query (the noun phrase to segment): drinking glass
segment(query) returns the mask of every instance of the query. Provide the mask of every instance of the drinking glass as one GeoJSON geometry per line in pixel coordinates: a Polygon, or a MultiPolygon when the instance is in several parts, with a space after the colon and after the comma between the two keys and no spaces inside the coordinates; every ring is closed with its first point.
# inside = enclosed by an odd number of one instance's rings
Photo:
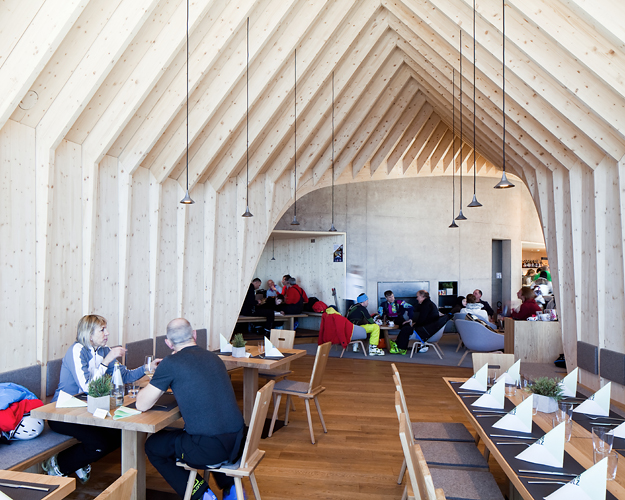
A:
{"type": "Polygon", "coordinates": [[[614,434],[611,430],[604,427],[592,427],[592,432],[593,450],[603,452],[608,452],[612,450],[614,434]]]}
{"type": "Polygon", "coordinates": [[[593,463],[595,464],[606,458],[608,459],[607,468],[607,480],[614,480],[616,475],[618,463],[618,453],[615,451],[609,451],[606,449],[601,450],[593,450],[593,463]]]}
{"type": "Polygon", "coordinates": [[[127,385],[127,393],[132,399],[136,398],[138,393],[140,389],[139,383],[137,382],[132,382],[127,385]]]}
{"type": "Polygon", "coordinates": [[[517,383],[511,384],[506,383],[505,386],[505,395],[508,396],[513,396],[516,394],[517,390],[517,383]]]}
{"type": "Polygon", "coordinates": [[[258,343],[258,353],[261,358],[264,358],[265,349],[265,345],[264,341],[258,343]]]}
{"type": "Polygon", "coordinates": [[[149,379],[152,379],[155,369],[153,366],[154,357],[152,356],[146,356],[145,359],[145,372],[149,379]]]}
{"type": "Polygon", "coordinates": [[[566,413],[559,410],[557,410],[552,420],[552,427],[554,428],[561,423],[565,423],[565,442],[569,442],[571,438],[572,429],[572,425],[573,421],[566,413]]]}
{"type": "Polygon", "coordinates": [[[488,387],[492,387],[495,384],[496,380],[496,370],[488,370],[488,376],[487,383],[488,387]]]}

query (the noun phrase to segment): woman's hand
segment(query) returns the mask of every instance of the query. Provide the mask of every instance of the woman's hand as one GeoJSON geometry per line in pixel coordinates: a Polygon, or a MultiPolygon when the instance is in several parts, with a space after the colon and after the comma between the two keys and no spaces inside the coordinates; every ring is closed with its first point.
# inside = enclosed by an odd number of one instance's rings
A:
{"type": "Polygon", "coordinates": [[[107,365],[107,366],[116,359],[120,357],[127,351],[124,347],[120,346],[114,346],[116,347],[112,347],[106,357],[103,359],[102,364],[107,365]]]}

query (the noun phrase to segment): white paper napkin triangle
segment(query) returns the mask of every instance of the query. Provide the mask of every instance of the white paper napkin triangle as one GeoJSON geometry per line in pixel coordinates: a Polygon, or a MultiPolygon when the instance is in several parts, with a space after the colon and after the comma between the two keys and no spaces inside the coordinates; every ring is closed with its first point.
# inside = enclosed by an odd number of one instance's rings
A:
{"type": "Polygon", "coordinates": [[[514,363],[504,374],[505,376],[505,380],[506,384],[510,384],[512,385],[516,384],[520,384],[520,359],[514,363]]]}
{"type": "Polygon", "coordinates": [[[480,391],[487,391],[488,364],[486,364],[481,368],[469,379],[460,387],[460,389],[480,391]]]}
{"type": "Polygon", "coordinates": [[[494,384],[488,391],[474,402],[472,406],[487,408],[502,409],[504,408],[505,394],[505,381],[502,379],[494,384]]]}
{"type": "Polygon", "coordinates": [[[58,398],[56,402],[56,407],[59,408],[87,407],[87,403],[61,390],[59,394],[58,398]]]}
{"type": "Polygon", "coordinates": [[[569,397],[575,397],[577,392],[578,372],[578,368],[576,368],[562,380],[559,385],[563,388],[562,396],[569,397]]]}
{"type": "Polygon", "coordinates": [[[613,432],[615,437],[621,438],[625,438],[625,422],[616,427],[613,432]]]}
{"type": "Polygon", "coordinates": [[[516,458],[529,462],[552,467],[563,468],[565,436],[565,429],[566,423],[562,422],[548,433],[536,441],[528,448],[517,455],[516,458]]]}
{"type": "Polygon", "coordinates": [[[284,357],[284,356],[272,343],[266,336],[265,339],[265,356],[268,357],[284,357]]]}
{"type": "Polygon", "coordinates": [[[605,500],[606,496],[606,480],[608,462],[608,458],[606,457],[574,479],[560,488],[550,495],[544,498],[547,500],[605,500]]]}
{"type": "Polygon", "coordinates": [[[0,500],[12,500],[12,498],[5,494],[1,491],[0,492],[0,500]]]}
{"type": "Polygon", "coordinates": [[[533,401],[533,395],[530,396],[494,424],[493,427],[501,429],[526,433],[532,433],[532,427],[533,401]]]}
{"type": "Polygon", "coordinates": [[[604,416],[609,416],[610,406],[611,386],[611,382],[608,382],[607,384],[596,392],[585,401],[576,407],[573,411],[575,412],[593,415],[604,416]]]}
{"type": "Polygon", "coordinates": [[[225,337],[221,334],[220,335],[220,352],[225,353],[231,353],[232,351],[232,346],[225,337]]]}

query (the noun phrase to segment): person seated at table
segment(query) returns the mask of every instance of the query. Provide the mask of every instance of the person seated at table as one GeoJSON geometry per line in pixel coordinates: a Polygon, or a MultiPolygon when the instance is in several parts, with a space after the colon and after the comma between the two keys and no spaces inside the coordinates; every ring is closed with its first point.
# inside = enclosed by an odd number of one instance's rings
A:
{"type": "Polygon", "coordinates": [[[282,293],[285,297],[284,314],[301,314],[303,310],[303,304],[308,302],[308,297],[303,289],[296,283],[296,279],[290,276],[288,283],[286,294],[282,293]]]}
{"type": "MultiPolygon", "coordinates": [[[[361,293],[357,298],[356,304],[351,306],[346,315],[347,319],[355,325],[362,327],[366,333],[370,335],[369,346],[369,355],[384,355],[384,351],[378,348],[380,329],[379,325],[377,325],[367,309],[369,303],[369,299],[365,293],[361,293]]],[[[358,344],[354,344],[354,353],[358,350],[358,344]]]]}
{"type": "Polygon", "coordinates": [[[410,322],[412,320],[414,312],[412,305],[400,299],[395,299],[393,291],[388,290],[384,292],[385,299],[379,306],[378,313],[382,318],[385,324],[391,321],[395,324],[394,325],[399,327],[410,322]]]}
{"type": "Polygon", "coordinates": [[[240,314],[246,316],[252,316],[265,317],[266,319],[264,326],[265,333],[268,334],[273,327],[275,316],[274,311],[269,309],[261,309],[257,307],[259,303],[256,298],[255,291],[260,288],[261,282],[260,278],[254,278],[250,284],[243,303],[240,314]]]}
{"type": "Polygon", "coordinates": [[[517,294],[517,297],[521,299],[522,303],[517,311],[512,312],[511,317],[516,320],[525,320],[534,315],[541,313],[542,310],[535,300],[535,292],[529,287],[522,287],[517,294]]]}
{"type": "Polygon", "coordinates": [[[548,265],[543,265],[537,270],[535,275],[532,278],[533,281],[535,281],[542,277],[546,278],[547,280],[551,282],[552,280],[548,265]]]}
{"type": "Polygon", "coordinates": [[[466,306],[459,313],[470,313],[486,322],[489,322],[489,317],[487,313],[484,309],[482,304],[478,302],[478,300],[474,294],[468,294],[466,297],[466,306]]]}
{"type": "MultiPolygon", "coordinates": [[[[206,466],[235,462],[240,455],[245,439],[245,428],[242,414],[237,404],[236,397],[225,366],[218,355],[196,345],[196,335],[187,319],[179,318],[171,321],[167,326],[167,337],[165,341],[173,353],[162,360],[148,385],[137,394],[136,409],[146,411],[153,407],[164,392],[171,388],[185,424],[184,429],[162,430],[148,438],[145,444],[145,451],[151,463],[180,497],[184,498],[189,472],[175,464],[178,460],[202,469],[206,466]]],[[[223,490],[223,500],[237,499],[234,479],[223,474],[213,474],[218,486],[223,490]]],[[[192,500],[216,500],[214,493],[209,489],[207,480],[198,475],[193,490],[192,500]]]]}
{"type": "Polygon", "coordinates": [[[269,296],[257,306],[257,309],[266,309],[273,310],[277,314],[283,315],[284,303],[284,297],[282,294],[278,294],[275,296],[269,296]]]}
{"type": "Polygon", "coordinates": [[[462,296],[458,296],[454,305],[450,311],[449,314],[453,316],[454,314],[459,313],[462,309],[466,307],[467,303],[466,297],[462,296]]]}
{"type": "Polygon", "coordinates": [[[476,289],[472,292],[477,301],[477,303],[481,304],[486,312],[488,317],[485,321],[490,321],[495,319],[495,312],[487,301],[482,300],[482,292],[480,289],[476,289]]]}
{"type": "Polygon", "coordinates": [[[282,287],[280,291],[281,295],[285,295],[288,289],[290,283],[291,277],[289,274],[285,274],[282,278],[281,283],[282,287]]]}
{"type": "MultiPolygon", "coordinates": [[[[52,400],[53,403],[58,399],[60,391],[73,395],[88,391],[88,383],[107,374],[112,375],[116,359],[122,356],[127,350],[120,346],[110,348],[106,346],[109,335],[106,319],[98,315],[86,315],[81,318],[78,324],[76,342],[69,348],[62,361],[59,384],[52,400]]],[[[121,434],[119,430],[109,428],[54,421],[49,421],[50,428],[57,433],[74,437],[80,442],[42,462],[42,469],[52,476],[66,476],[74,471],[81,482],[86,483],[90,476],[91,464],[119,447],[121,443],[121,434]]],[[[142,366],[130,371],[120,364],[120,370],[124,383],[134,382],[146,374],[146,367],[142,366]]],[[[153,363],[153,367],[157,366],[161,359],[156,359],[153,363]]]]}
{"type": "MultiPolygon", "coordinates": [[[[424,342],[436,333],[439,329],[443,327],[449,319],[448,315],[441,316],[437,307],[431,299],[429,293],[425,290],[419,290],[416,295],[416,299],[418,303],[416,310],[418,314],[412,322],[404,324],[401,329],[396,341],[396,347],[392,353],[406,354],[409,341],[411,338],[424,342]]],[[[423,346],[417,352],[423,353],[428,351],[428,346],[423,346]]]]}
{"type": "Polygon", "coordinates": [[[266,297],[274,297],[280,293],[278,291],[273,280],[269,279],[268,281],[267,279],[267,286],[266,297]]]}

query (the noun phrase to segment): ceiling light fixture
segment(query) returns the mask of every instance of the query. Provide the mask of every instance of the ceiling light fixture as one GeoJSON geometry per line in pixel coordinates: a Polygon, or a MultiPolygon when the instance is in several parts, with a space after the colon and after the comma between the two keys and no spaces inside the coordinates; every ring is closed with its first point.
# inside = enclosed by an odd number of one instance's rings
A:
{"type": "Polygon", "coordinates": [[[186,36],[186,113],[186,193],[184,197],[179,203],[188,205],[196,203],[191,198],[189,192],[189,163],[188,159],[189,155],[189,82],[189,0],[187,0],[186,36]]]}
{"type": "Polygon", "coordinates": [[[296,48],[294,54],[294,72],[295,76],[294,93],[294,160],[294,216],[291,225],[301,225],[297,220],[296,212],[297,190],[297,122],[297,92],[296,87],[297,83],[296,56],[296,48]]]}
{"type": "Polygon", "coordinates": [[[502,17],[502,26],[503,24],[502,32],[503,36],[502,47],[502,76],[503,84],[502,88],[503,100],[502,106],[503,118],[503,150],[502,154],[503,162],[503,171],[501,181],[493,188],[498,189],[506,189],[516,187],[507,179],[505,163],[506,164],[505,152],[506,140],[506,121],[505,98],[505,65],[506,67],[505,53],[505,0],[501,1],[503,6],[502,17]]]}
{"type": "Polygon", "coordinates": [[[458,228],[458,226],[455,222],[454,218],[455,210],[455,68],[452,68],[452,117],[453,128],[452,137],[452,222],[448,228],[458,228]]]}
{"type": "Polygon", "coordinates": [[[334,132],[334,71],[332,74],[332,220],[331,227],[328,232],[335,232],[337,231],[334,225],[334,177],[335,173],[334,156],[334,139],[335,141],[334,132]]]}
{"type": "Polygon", "coordinates": [[[249,16],[247,19],[247,48],[246,71],[246,171],[247,175],[246,188],[246,209],[242,217],[253,217],[253,215],[250,211],[249,206],[249,16]]]}
{"type": "Polygon", "coordinates": [[[463,215],[462,208],[463,191],[462,186],[462,160],[463,138],[463,120],[462,97],[463,97],[462,90],[462,30],[460,30],[460,71],[459,80],[460,100],[459,107],[460,113],[459,117],[460,121],[460,168],[459,166],[460,174],[460,210],[456,220],[466,220],[467,218],[463,215]]]}
{"type": "Polygon", "coordinates": [[[483,205],[476,199],[476,0],[473,1],[473,43],[474,47],[473,82],[473,104],[474,102],[473,111],[473,163],[474,189],[473,198],[468,207],[480,207],[483,205]]]}
{"type": "Polygon", "coordinates": [[[275,261],[275,237],[276,236],[272,237],[272,247],[273,245],[272,252],[272,256],[271,261],[275,261]]]}

